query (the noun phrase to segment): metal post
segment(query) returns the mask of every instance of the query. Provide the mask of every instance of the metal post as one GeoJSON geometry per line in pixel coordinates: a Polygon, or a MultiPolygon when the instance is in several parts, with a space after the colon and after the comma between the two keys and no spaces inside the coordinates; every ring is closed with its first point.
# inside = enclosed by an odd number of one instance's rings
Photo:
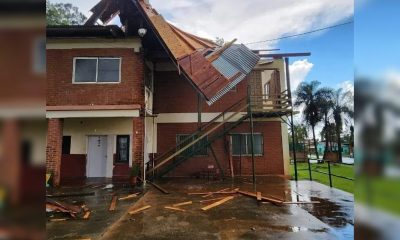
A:
{"type": "Polygon", "coordinates": [[[248,111],[250,119],[251,138],[251,148],[252,166],[253,182],[254,190],[256,190],[256,182],[255,169],[255,165],[254,146],[254,127],[252,109],[251,104],[252,106],[251,97],[251,85],[249,85],[248,88],[248,102],[249,106],[248,107],[248,111]]]}
{"type": "Polygon", "coordinates": [[[197,106],[198,110],[197,108],[198,112],[198,129],[201,130],[202,124],[202,111],[201,100],[201,96],[199,92],[198,95],[198,101],[197,106]]]}
{"type": "Polygon", "coordinates": [[[328,166],[329,180],[330,186],[332,189],[332,181],[331,172],[330,161],[326,161],[328,162],[328,166]]]}
{"type": "MultiPolygon", "coordinates": [[[[294,164],[295,170],[295,181],[299,181],[298,180],[297,163],[295,145],[295,133],[294,129],[293,112],[292,110],[291,113],[291,125],[292,139],[293,157],[294,164]]],[[[292,109],[293,110],[293,106],[291,90],[290,82],[289,63],[289,59],[287,58],[285,58],[285,68],[287,85],[288,95],[292,109]]]]}
{"type": "Polygon", "coordinates": [[[312,181],[312,174],[311,167],[310,158],[306,158],[308,159],[308,164],[309,176],[309,180],[312,181]]]}

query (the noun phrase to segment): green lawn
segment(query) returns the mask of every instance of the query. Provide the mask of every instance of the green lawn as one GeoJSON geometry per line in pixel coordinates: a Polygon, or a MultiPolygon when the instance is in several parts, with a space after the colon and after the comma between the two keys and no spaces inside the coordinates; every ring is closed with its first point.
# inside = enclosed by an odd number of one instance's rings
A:
{"type": "Polygon", "coordinates": [[[376,208],[382,209],[395,214],[400,215],[400,190],[400,183],[399,179],[394,178],[374,177],[361,177],[357,177],[356,185],[355,196],[356,201],[362,203],[367,204],[376,208]]]}
{"type": "MultiPolygon", "coordinates": [[[[354,166],[352,165],[335,164],[331,164],[331,173],[337,175],[346,177],[354,179],[354,166]]],[[[333,187],[343,190],[347,192],[354,193],[354,185],[355,185],[354,181],[343,179],[336,177],[332,176],[332,183],[333,187]]],[[[308,165],[307,163],[297,163],[298,173],[298,180],[309,180],[309,176],[308,165]]],[[[324,174],[312,171],[312,176],[313,180],[329,186],[329,176],[324,174]]],[[[328,173],[328,167],[327,163],[318,164],[313,162],[311,165],[312,170],[315,170],[328,173]]],[[[294,180],[294,165],[291,165],[291,175],[294,180]]]]}

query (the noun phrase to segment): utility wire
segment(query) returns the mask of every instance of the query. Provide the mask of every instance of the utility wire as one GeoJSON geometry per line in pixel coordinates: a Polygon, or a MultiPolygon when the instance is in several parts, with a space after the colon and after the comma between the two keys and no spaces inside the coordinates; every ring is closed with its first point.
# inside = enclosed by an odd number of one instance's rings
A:
{"type": "Polygon", "coordinates": [[[352,21],[348,22],[347,22],[340,24],[334,25],[310,31],[298,34],[286,36],[278,38],[265,40],[261,41],[246,43],[245,45],[255,44],[260,43],[266,42],[275,41],[288,38],[296,37],[321,31],[333,28],[340,27],[346,25],[351,24],[354,22],[352,21]]]}

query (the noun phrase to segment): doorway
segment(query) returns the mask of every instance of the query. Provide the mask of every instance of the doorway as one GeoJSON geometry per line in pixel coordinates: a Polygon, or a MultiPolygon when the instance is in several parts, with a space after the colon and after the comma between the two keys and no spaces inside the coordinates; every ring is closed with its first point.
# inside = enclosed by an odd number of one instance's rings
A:
{"type": "Polygon", "coordinates": [[[89,136],[88,139],[88,153],[87,164],[86,169],[87,169],[86,173],[88,178],[97,178],[106,177],[107,159],[107,136],[89,136]]]}

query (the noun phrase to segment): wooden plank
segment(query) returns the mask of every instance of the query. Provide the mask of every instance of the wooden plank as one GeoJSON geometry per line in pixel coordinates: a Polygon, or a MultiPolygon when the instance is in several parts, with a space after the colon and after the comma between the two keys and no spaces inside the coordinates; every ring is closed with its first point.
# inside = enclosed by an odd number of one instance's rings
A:
{"type": "Polygon", "coordinates": [[[232,191],[226,192],[204,192],[192,193],[188,193],[188,195],[202,195],[217,194],[234,194],[238,192],[239,190],[239,188],[235,188],[237,189],[233,189],[232,191]]]}
{"type": "Polygon", "coordinates": [[[171,206],[175,207],[189,205],[193,203],[192,201],[189,201],[185,202],[174,204],[171,206]]]}
{"type": "Polygon", "coordinates": [[[87,196],[91,196],[95,195],[95,192],[87,192],[83,193],[66,193],[54,195],[46,195],[46,197],[51,198],[57,198],[70,197],[87,196]]]}
{"type": "Polygon", "coordinates": [[[200,208],[204,211],[206,211],[210,209],[218,206],[224,203],[233,199],[235,197],[231,196],[227,196],[229,197],[225,197],[225,198],[218,201],[202,208],[200,208]]]}
{"type": "Polygon", "coordinates": [[[127,200],[132,199],[138,196],[136,195],[138,194],[132,194],[125,197],[122,197],[118,199],[119,201],[123,200],[127,200]]]}
{"type": "Polygon", "coordinates": [[[160,186],[150,181],[146,181],[148,182],[153,186],[159,190],[163,193],[166,194],[170,194],[170,192],[169,192],[160,186]]]}
{"type": "Polygon", "coordinates": [[[186,210],[179,208],[170,206],[166,206],[163,208],[177,211],[186,212],[186,210]]]}
{"type": "Polygon", "coordinates": [[[200,203],[206,203],[207,202],[220,200],[225,198],[227,197],[218,197],[220,198],[215,198],[211,199],[201,200],[200,203]]]}
{"type": "Polygon", "coordinates": [[[150,208],[152,206],[148,205],[143,207],[142,207],[129,212],[130,216],[131,215],[141,212],[150,208]]]}
{"type": "MultiPolygon", "coordinates": [[[[201,197],[205,198],[213,195],[215,193],[210,193],[201,197]]],[[[223,192],[227,190],[229,190],[229,188],[224,188],[226,189],[222,189],[216,192],[223,192]]]]}
{"type": "Polygon", "coordinates": [[[261,201],[262,199],[261,192],[257,192],[256,197],[257,197],[257,201],[261,201]]]}
{"type": "Polygon", "coordinates": [[[62,219],[51,219],[48,221],[53,222],[57,222],[66,221],[69,219],[65,218],[60,218],[62,219]]]}
{"type": "MultiPolygon", "coordinates": [[[[261,200],[267,201],[275,204],[281,204],[284,202],[274,199],[263,196],[261,196],[261,200]]],[[[246,196],[257,198],[257,195],[254,193],[242,191],[238,191],[238,193],[239,193],[246,196]]]]}
{"type": "Polygon", "coordinates": [[[118,198],[117,200],[117,196],[113,196],[110,204],[109,211],[115,211],[117,202],[118,198]]]}
{"type": "Polygon", "coordinates": [[[89,217],[91,213],[92,212],[88,211],[84,214],[83,219],[85,219],[85,220],[89,219],[89,217]]]}

